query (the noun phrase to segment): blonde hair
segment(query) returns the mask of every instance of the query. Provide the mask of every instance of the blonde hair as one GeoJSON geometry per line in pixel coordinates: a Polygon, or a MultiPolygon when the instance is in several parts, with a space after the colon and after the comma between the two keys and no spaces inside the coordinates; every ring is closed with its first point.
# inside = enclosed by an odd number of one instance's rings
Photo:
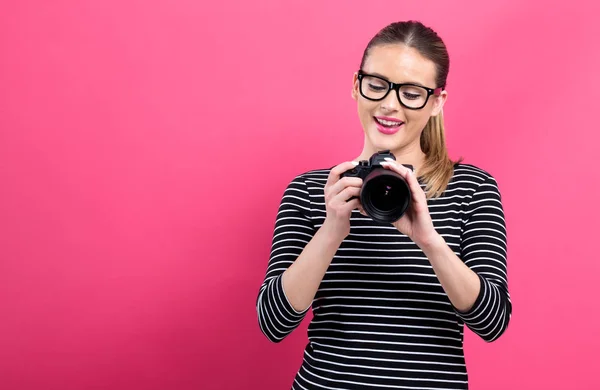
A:
{"type": "Polygon", "coordinates": [[[462,162],[462,158],[456,161],[451,160],[448,154],[446,144],[443,117],[443,113],[441,110],[438,115],[430,118],[421,135],[420,142],[421,148],[425,155],[425,162],[416,174],[425,184],[425,191],[428,198],[435,198],[441,196],[446,189],[451,178],[454,172],[454,164],[462,162]]]}

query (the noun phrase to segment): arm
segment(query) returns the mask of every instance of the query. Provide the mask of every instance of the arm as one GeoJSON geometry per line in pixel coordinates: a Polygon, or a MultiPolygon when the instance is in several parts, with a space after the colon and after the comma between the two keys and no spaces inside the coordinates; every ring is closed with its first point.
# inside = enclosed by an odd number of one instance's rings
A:
{"type": "Polygon", "coordinates": [[[410,170],[390,160],[384,166],[394,170],[405,178],[410,187],[413,198],[412,205],[404,216],[393,224],[399,231],[407,235],[421,248],[428,258],[441,284],[457,314],[470,329],[486,341],[490,342],[495,340],[503,334],[507,327],[512,313],[512,305],[507,287],[506,240],[506,229],[500,193],[496,182],[490,175],[481,183],[473,195],[467,208],[461,236],[461,249],[460,258],[454,253],[434,227],[428,209],[426,197],[417,180],[410,170]]]}
{"type": "Polygon", "coordinates": [[[280,342],[298,326],[306,314],[308,307],[303,307],[303,310],[297,310],[291,303],[284,288],[283,275],[299,256],[315,234],[315,230],[310,218],[310,205],[308,191],[303,180],[296,178],[289,184],[284,193],[280,204],[275,224],[269,261],[264,279],[259,291],[256,304],[259,325],[263,334],[272,342],[280,342]]]}
{"type": "Polygon", "coordinates": [[[337,250],[342,242],[334,238],[333,232],[330,232],[327,225],[323,225],[316,233],[312,240],[310,241],[296,261],[283,273],[282,278],[283,288],[287,295],[291,305],[297,312],[303,312],[310,306],[326,272],[337,250]]]}
{"type": "Polygon", "coordinates": [[[256,303],[259,325],[264,335],[273,342],[280,342],[299,325],[309,308],[325,274],[340,244],[349,233],[350,225],[349,218],[352,210],[358,206],[358,199],[347,201],[351,197],[358,195],[362,181],[356,178],[346,178],[339,180],[340,173],[354,165],[350,163],[343,163],[332,169],[325,187],[325,196],[327,217],[321,228],[316,231],[310,217],[310,205],[308,189],[303,179],[298,177],[290,183],[284,193],[276,219],[271,253],[265,277],[260,289],[256,303]]]}
{"type": "Polygon", "coordinates": [[[461,251],[461,260],[453,252],[439,235],[423,248],[458,315],[470,329],[484,340],[490,342],[500,337],[507,328],[512,312],[512,306],[507,285],[507,269],[506,258],[507,250],[505,221],[500,192],[494,179],[489,177],[479,187],[473,196],[467,208],[467,218],[463,224],[461,251]]]}

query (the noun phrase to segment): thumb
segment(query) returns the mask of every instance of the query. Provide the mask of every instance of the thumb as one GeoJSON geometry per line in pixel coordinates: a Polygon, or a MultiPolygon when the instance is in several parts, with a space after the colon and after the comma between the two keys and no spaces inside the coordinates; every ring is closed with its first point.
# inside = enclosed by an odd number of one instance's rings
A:
{"type": "Polygon", "coordinates": [[[368,216],[360,204],[358,207],[358,209],[361,215],[362,214],[364,216],[368,216]]]}

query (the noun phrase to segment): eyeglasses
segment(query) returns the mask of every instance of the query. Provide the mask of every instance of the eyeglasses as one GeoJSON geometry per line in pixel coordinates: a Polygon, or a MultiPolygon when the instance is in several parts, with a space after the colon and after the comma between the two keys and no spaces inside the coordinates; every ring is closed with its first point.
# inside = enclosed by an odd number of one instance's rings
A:
{"type": "Polygon", "coordinates": [[[367,99],[373,101],[379,101],[384,99],[391,90],[395,90],[399,101],[403,106],[409,109],[416,110],[423,108],[427,103],[430,96],[434,95],[438,96],[444,88],[442,87],[434,89],[411,83],[405,83],[399,84],[391,82],[379,76],[371,75],[360,70],[358,71],[359,89],[362,96],[367,99]]]}

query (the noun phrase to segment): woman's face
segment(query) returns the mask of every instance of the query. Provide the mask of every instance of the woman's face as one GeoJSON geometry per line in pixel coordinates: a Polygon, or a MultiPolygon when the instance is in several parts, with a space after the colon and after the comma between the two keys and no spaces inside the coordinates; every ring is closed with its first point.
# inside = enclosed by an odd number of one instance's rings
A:
{"type": "MultiPolygon", "coordinates": [[[[385,150],[392,150],[399,161],[417,158],[422,155],[420,144],[420,135],[430,117],[439,114],[446,99],[447,93],[443,90],[439,96],[429,96],[426,104],[422,109],[412,110],[402,106],[395,91],[390,91],[383,100],[375,101],[369,100],[360,94],[358,74],[354,73],[352,96],[357,102],[359,118],[365,133],[365,145],[361,158],[367,158],[376,151],[385,150]]],[[[434,63],[421,55],[417,50],[401,44],[378,46],[372,48],[366,60],[362,71],[367,74],[375,75],[395,83],[412,83],[433,89],[438,87],[435,83],[436,71],[434,63]]],[[[388,87],[380,80],[373,78],[367,78],[362,81],[363,92],[372,97],[379,97],[388,87]]],[[[420,99],[424,99],[424,90],[412,89],[408,87],[400,90],[400,94],[408,105],[416,106],[420,99]]]]}

